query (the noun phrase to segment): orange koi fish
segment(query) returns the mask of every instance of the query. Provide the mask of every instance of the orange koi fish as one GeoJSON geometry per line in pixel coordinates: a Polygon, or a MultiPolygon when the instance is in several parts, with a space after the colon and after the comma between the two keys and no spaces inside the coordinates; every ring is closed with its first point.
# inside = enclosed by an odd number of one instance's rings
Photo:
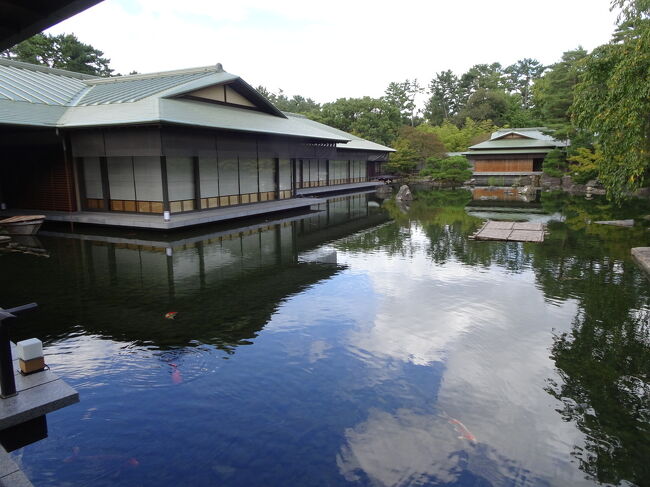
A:
{"type": "Polygon", "coordinates": [[[183,382],[183,379],[180,370],[179,370],[177,365],[173,363],[168,364],[173,368],[172,375],[171,374],[172,382],[175,384],[179,384],[183,382]]]}
{"type": "Polygon", "coordinates": [[[177,312],[173,311],[169,312],[164,315],[164,318],[169,319],[175,319],[177,312]]]}
{"type": "Polygon", "coordinates": [[[477,439],[468,429],[463,423],[458,420],[453,418],[449,418],[448,421],[453,425],[456,432],[460,435],[458,438],[467,440],[473,444],[477,444],[477,439]]]}

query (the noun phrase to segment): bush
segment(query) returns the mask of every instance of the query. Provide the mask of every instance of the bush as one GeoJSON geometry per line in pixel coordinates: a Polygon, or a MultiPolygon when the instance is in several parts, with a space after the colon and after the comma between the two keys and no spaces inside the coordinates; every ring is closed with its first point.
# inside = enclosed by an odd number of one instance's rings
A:
{"type": "Polygon", "coordinates": [[[573,181],[579,184],[584,184],[590,180],[597,178],[599,170],[599,165],[602,159],[602,152],[597,144],[593,151],[587,148],[581,147],[576,150],[576,153],[566,159],[571,163],[570,169],[573,181]]]}
{"type": "Polygon", "coordinates": [[[420,172],[421,176],[430,177],[438,181],[450,183],[454,188],[472,177],[471,167],[467,159],[463,156],[454,156],[446,158],[438,158],[432,157],[427,160],[427,167],[420,172]]]}

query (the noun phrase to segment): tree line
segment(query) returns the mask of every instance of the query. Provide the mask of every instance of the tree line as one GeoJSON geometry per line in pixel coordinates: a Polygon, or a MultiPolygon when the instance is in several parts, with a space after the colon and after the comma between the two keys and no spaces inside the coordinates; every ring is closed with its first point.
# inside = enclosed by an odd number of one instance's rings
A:
{"type": "MultiPolygon", "coordinates": [[[[467,150],[469,146],[487,139],[492,131],[504,127],[545,127],[558,139],[571,141],[568,150],[551,152],[543,167],[550,176],[560,176],[569,171],[579,183],[598,177],[607,189],[609,198],[618,199],[650,181],[650,7],[650,0],[612,0],[611,6],[620,12],[611,41],[589,52],[580,47],[565,52],[556,63],[544,67],[537,59],[525,58],[505,67],[500,63],[476,64],[460,75],[446,69],[435,73],[427,85],[423,85],[416,79],[391,82],[381,97],[342,98],[322,104],[302,95],[289,96],[281,90],[275,94],[261,85],[256,89],[281,110],[302,114],[314,120],[396,149],[389,166],[392,171],[406,173],[446,157],[448,153],[467,150]],[[426,99],[422,107],[418,106],[418,98],[426,99]]],[[[102,51],[81,42],[72,34],[39,34],[0,54],[12,59],[101,76],[114,75],[102,51]]]]}

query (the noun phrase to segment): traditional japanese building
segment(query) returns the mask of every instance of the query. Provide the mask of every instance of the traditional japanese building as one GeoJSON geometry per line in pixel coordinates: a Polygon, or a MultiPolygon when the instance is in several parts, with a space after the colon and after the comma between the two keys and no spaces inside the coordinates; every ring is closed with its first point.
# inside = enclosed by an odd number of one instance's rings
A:
{"type": "Polygon", "coordinates": [[[483,179],[491,177],[513,177],[541,175],[543,161],[547,153],[556,148],[566,146],[565,142],[559,141],[550,136],[543,133],[547,128],[541,127],[523,128],[501,129],[491,134],[491,138],[484,142],[471,146],[468,151],[461,153],[467,157],[473,168],[474,179],[483,179]]]}
{"type": "Polygon", "coordinates": [[[158,73],[102,78],[7,60],[0,60],[0,202],[7,211],[44,210],[50,219],[114,225],[171,228],[309,206],[309,198],[296,198],[332,191],[370,187],[392,149],[293,114],[281,112],[241,78],[223,70],[220,65],[158,73]],[[172,219],[163,223],[163,215],[168,212],[172,219]]]}

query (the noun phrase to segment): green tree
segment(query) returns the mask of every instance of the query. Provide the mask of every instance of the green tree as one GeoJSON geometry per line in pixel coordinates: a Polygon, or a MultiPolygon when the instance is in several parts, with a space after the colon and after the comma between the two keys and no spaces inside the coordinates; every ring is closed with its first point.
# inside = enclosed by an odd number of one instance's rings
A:
{"type": "Polygon", "coordinates": [[[391,82],[385,91],[384,99],[400,111],[402,124],[414,126],[416,123],[416,117],[417,113],[415,99],[417,95],[424,92],[423,88],[416,79],[411,80],[407,79],[403,82],[391,82]]]}
{"type": "Polygon", "coordinates": [[[465,73],[461,77],[459,82],[460,96],[460,103],[462,104],[468,101],[471,95],[478,90],[504,90],[507,86],[505,82],[503,69],[500,63],[496,62],[491,64],[478,64],[473,66],[465,73]]]}
{"type": "Polygon", "coordinates": [[[471,178],[472,174],[471,167],[467,159],[463,156],[452,156],[454,157],[440,158],[431,157],[427,161],[427,167],[420,172],[422,176],[430,177],[437,181],[450,183],[453,188],[460,185],[465,181],[471,178]]]}
{"type": "Polygon", "coordinates": [[[477,121],[485,121],[490,120],[500,126],[505,124],[505,116],[508,109],[508,96],[504,91],[497,89],[478,88],[469,98],[466,104],[459,112],[456,118],[458,125],[468,118],[477,121]]]}
{"type": "Polygon", "coordinates": [[[109,67],[110,59],[104,58],[104,53],[90,45],[80,42],[74,34],[63,34],[55,35],[39,33],[3,52],[2,55],[11,59],[81,73],[99,76],[110,76],[113,70],[109,67]]]}
{"type": "Polygon", "coordinates": [[[324,104],[319,112],[312,115],[315,120],[378,143],[386,145],[390,145],[396,138],[401,124],[401,114],[397,108],[385,100],[368,97],[361,98],[341,98],[333,102],[324,104]]]}
{"type": "Polygon", "coordinates": [[[430,97],[426,103],[424,113],[426,119],[433,125],[438,125],[451,118],[456,115],[460,107],[460,89],[459,85],[460,81],[456,75],[450,70],[438,72],[429,84],[429,91],[430,97]]]}
{"type": "Polygon", "coordinates": [[[570,165],[573,181],[579,184],[584,184],[588,181],[594,179],[598,176],[599,169],[603,159],[602,151],[597,143],[593,150],[585,147],[580,147],[576,149],[575,153],[566,158],[570,165]]]}
{"type": "Polygon", "coordinates": [[[438,126],[432,126],[424,123],[416,128],[419,131],[435,134],[444,145],[446,152],[458,152],[468,150],[469,146],[476,144],[489,139],[491,133],[498,129],[491,121],[475,121],[471,119],[466,119],[462,128],[454,124],[450,121],[446,121],[438,126]]]}
{"type": "Polygon", "coordinates": [[[548,153],[544,159],[542,167],[545,174],[552,177],[560,177],[564,176],[566,169],[567,165],[566,160],[566,154],[563,150],[559,149],[554,149],[548,153]]]}
{"type": "Polygon", "coordinates": [[[506,109],[503,115],[503,120],[504,124],[510,127],[534,127],[540,125],[539,119],[535,116],[535,113],[532,109],[524,107],[524,103],[520,94],[518,93],[506,95],[506,109]]]}
{"type": "Polygon", "coordinates": [[[537,115],[545,126],[555,129],[555,137],[565,139],[571,135],[571,125],[569,109],[573,103],[574,89],[577,83],[581,67],[581,61],[587,56],[587,52],[580,47],[574,50],[565,52],[561,61],[549,67],[548,71],[533,84],[533,101],[537,115]]]}
{"type": "Polygon", "coordinates": [[[406,125],[401,128],[398,137],[393,145],[397,152],[391,155],[390,161],[387,165],[387,169],[392,172],[403,174],[409,173],[416,169],[423,167],[427,159],[431,157],[444,157],[446,148],[435,133],[422,131],[417,128],[406,125]]]}
{"type": "Polygon", "coordinates": [[[572,108],[573,120],[577,126],[597,134],[603,157],[600,166],[599,178],[606,188],[609,197],[618,200],[624,197],[626,191],[632,191],[641,186],[650,174],[650,58],[650,0],[615,0],[611,6],[621,8],[617,30],[609,43],[596,48],[585,61],[584,70],[575,91],[575,101],[572,108]]]}
{"type": "Polygon", "coordinates": [[[415,170],[419,161],[421,161],[419,152],[414,148],[409,140],[405,138],[399,138],[395,141],[394,146],[396,152],[390,155],[390,159],[385,165],[385,169],[390,173],[401,174],[399,175],[409,174],[415,170]]]}
{"type": "Polygon", "coordinates": [[[311,98],[306,98],[300,95],[294,95],[291,99],[280,89],[278,94],[273,93],[263,86],[259,86],[255,89],[270,101],[277,108],[282,111],[295,113],[309,115],[320,110],[320,105],[311,98]]]}
{"type": "Polygon", "coordinates": [[[509,66],[504,69],[506,83],[509,92],[520,94],[521,108],[529,110],[532,106],[532,88],[533,84],[541,75],[545,68],[537,60],[529,58],[524,58],[509,66]]]}
{"type": "Polygon", "coordinates": [[[400,129],[399,138],[408,140],[411,146],[418,154],[421,163],[422,163],[431,157],[441,157],[445,155],[446,151],[444,145],[435,133],[419,130],[418,127],[404,126],[400,129]]]}

